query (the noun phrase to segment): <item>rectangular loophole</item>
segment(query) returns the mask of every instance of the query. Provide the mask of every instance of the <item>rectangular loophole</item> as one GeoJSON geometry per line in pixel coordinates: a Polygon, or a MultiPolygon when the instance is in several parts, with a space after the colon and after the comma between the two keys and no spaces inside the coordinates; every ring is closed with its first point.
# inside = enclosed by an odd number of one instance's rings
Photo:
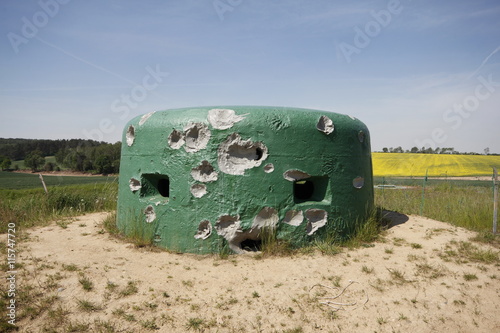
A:
{"type": "Polygon", "coordinates": [[[328,191],[329,181],[329,176],[315,176],[293,182],[293,186],[294,202],[297,203],[309,202],[310,201],[319,202],[325,200],[328,191]]]}
{"type": "Polygon", "coordinates": [[[158,196],[168,198],[170,195],[170,181],[169,177],[165,175],[155,174],[143,174],[141,178],[141,185],[142,183],[141,192],[141,197],[158,196]]]}

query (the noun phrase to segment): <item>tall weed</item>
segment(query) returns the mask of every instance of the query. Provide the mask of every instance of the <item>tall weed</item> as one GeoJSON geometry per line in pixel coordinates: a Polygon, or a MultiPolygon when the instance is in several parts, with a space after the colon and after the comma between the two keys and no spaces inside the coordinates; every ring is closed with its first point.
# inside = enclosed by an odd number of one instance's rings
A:
{"type": "Polygon", "coordinates": [[[457,226],[464,227],[476,231],[480,231],[491,230],[493,215],[493,198],[492,189],[485,186],[456,186],[452,180],[435,185],[427,186],[424,191],[424,199],[422,199],[422,186],[415,187],[404,189],[375,189],[375,196],[376,204],[388,210],[397,211],[401,213],[419,215],[422,207],[423,216],[437,220],[451,223],[457,226]]]}
{"type": "Polygon", "coordinates": [[[6,233],[8,223],[15,223],[17,228],[30,227],[44,225],[50,221],[62,217],[68,217],[80,215],[85,213],[101,211],[108,211],[116,209],[117,192],[118,188],[117,183],[102,183],[100,184],[74,185],[72,186],[56,186],[49,188],[48,196],[42,189],[8,190],[0,190],[0,233],[6,233]]]}

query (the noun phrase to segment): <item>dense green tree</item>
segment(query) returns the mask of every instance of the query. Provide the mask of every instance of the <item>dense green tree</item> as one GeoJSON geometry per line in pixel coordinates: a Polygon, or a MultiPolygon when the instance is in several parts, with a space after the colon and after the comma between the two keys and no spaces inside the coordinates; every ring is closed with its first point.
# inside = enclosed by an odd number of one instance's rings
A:
{"type": "Polygon", "coordinates": [[[54,171],[56,167],[56,165],[55,164],[51,162],[47,162],[44,166],[44,171],[49,172],[54,171]]]}
{"type": "Polygon", "coordinates": [[[12,162],[10,158],[5,156],[0,156],[0,167],[2,170],[6,170],[10,168],[12,162]]]}
{"type": "Polygon", "coordinates": [[[114,171],[113,165],[111,159],[108,155],[101,155],[96,158],[95,164],[94,162],[95,170],[97,173],[106,174],[113,173],[114,171]]]}
{"type": "Polygon", "coordinates": [[[26,156],[25,161],[25,166],[26,166],[32,170],[32,172],[35,172],[41,168],[45,163],[45,159],[42,155],[42,152],[38,150],[34,150],[26,156]]]}

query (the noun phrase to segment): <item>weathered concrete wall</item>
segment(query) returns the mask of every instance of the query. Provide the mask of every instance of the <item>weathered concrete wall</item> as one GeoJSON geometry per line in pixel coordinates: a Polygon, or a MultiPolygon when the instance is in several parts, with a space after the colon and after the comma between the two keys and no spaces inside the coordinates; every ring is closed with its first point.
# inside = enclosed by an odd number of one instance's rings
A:
{"type": "Polygon", "coordinates": [[[330,235],[345,236],[352,232],[357,220],[362,222],[373,207],[373,190],[370,139],[368,130],[362,122],[350,116],[315,110],[287,108],[234,106],[230,107],[190,108],[155,112],[135,118],[127,124],[123,136],[118,206],[117,225],[122,232],[152,240],[159,246],[180,252],[203,253],[218,252],[226,243],[234,252],[241,252],[249,240],[259,240],[263,229],[275,227],[278,238],[288,239],[296,246],[330,235]]]}

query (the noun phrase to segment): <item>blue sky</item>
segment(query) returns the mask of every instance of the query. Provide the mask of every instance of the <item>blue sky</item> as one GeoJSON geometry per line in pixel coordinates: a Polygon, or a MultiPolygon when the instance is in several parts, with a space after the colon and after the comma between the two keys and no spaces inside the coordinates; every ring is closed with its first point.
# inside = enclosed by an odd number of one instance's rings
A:
{"type": "Polygon", "coordinates": [[[482,152],[488,146],[491,152],[500,153],[500,2],[496,0],[480,1],[442,0],[307,1],[221,0],[108,1],[50,0],[28,1],[5,0],[0,2],[0,71],[0,137],[42,138],[47,139],[89,138],[113,142],[120,140],[123,127],[128,120],[139,114],[179,107],[218,105],[264,105],[314,108],[352,115],[362,120],[371,131],[372,150],[400,146],[406,148],[426,146],[453,147],[458,150],[482,152]]]}

